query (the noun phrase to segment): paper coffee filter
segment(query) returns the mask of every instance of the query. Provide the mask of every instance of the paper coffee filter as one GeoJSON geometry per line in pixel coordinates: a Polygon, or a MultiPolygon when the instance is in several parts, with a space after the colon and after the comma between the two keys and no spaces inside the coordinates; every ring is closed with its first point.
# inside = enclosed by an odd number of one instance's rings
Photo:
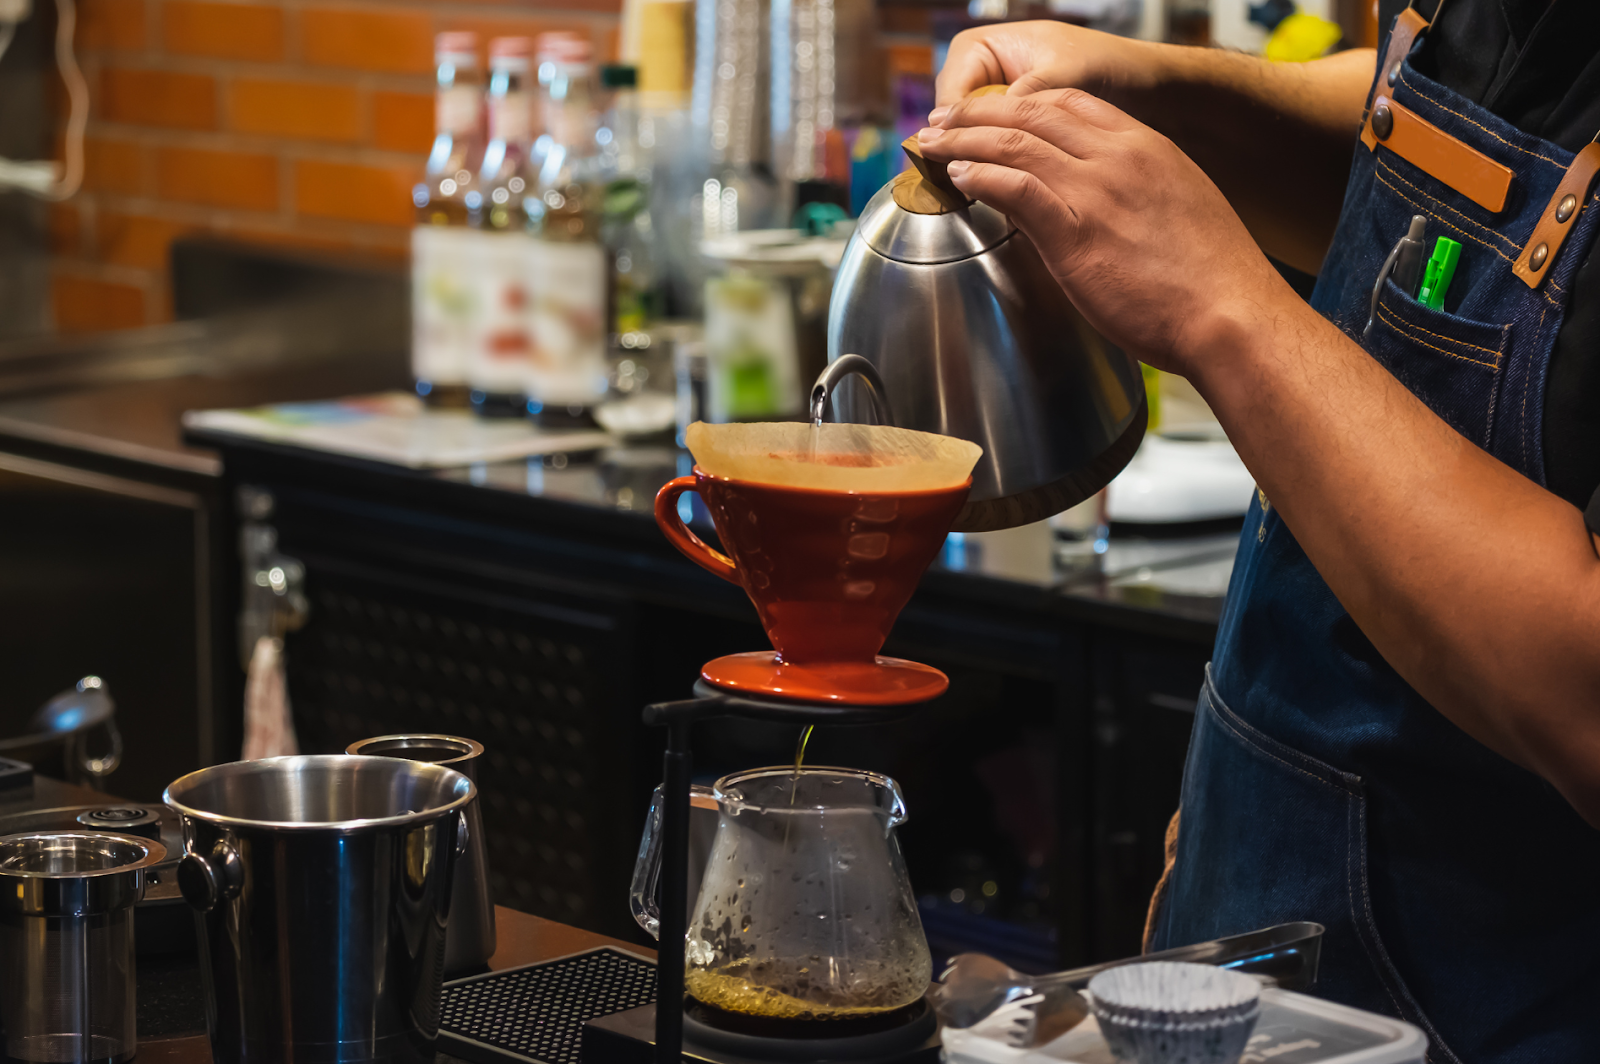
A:
{"type": "Polygon", "coordinates": [[[892,427],[845,424],[776,423],[710,424],[695,422],[687,428],[685,441],[698,466],[709,475],[805,489],[848,492],[910,492],[946,489],[964,484],[983,452],[977,444],[951,437],[892,427]]]}

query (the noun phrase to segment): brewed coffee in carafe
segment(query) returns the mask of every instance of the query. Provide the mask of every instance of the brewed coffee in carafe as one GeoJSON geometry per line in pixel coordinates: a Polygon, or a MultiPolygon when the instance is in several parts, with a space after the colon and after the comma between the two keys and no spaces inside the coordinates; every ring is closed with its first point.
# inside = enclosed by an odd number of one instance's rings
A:
{"type": "Polygon", "coordinates": [[[725,778],[715,786],[719,824],[689,926],[685,980],[688,993],[702,1003],[735,1013],[786,1020],[833,1020],[864,1017],[901,1008],[922,998],[931,978],[931,960],[894,828],[906,819],[904,804],[895,781],[875,773],[839,768],[785,768],[758,769],[725,778]]]}
{"type": "MultiPolygon", "coordinates": [[[[931,960],[895,830],[907,818],[902,794],[893,779],[871,772],[843,768],[783,766],[755,769],[725,777],[709,788],[696,786],[697,806],[707,799],[717,807],[718,823],[689,922],[685,953],[685,983],[688,994],[705,1005],[741,1015],[779,1020],[832,1021],[875,1016],[911,1005],[922,997],[931,979],[931,960]]],[[[652,935],[660,928],[654,893],[661,866],[661,792],[658,788],[642,842],[631,894],[635,918],[652,935]]]]}

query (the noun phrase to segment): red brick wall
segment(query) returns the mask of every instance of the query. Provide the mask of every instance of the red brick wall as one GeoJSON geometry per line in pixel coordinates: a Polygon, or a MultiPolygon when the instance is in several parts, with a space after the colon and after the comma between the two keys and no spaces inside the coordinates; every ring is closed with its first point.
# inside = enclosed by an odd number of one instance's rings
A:
{"type": "Polygon", "coordinates": [[[92,91],[84,187],[72,200],[52,208],[53,312],[58,328],[71,331],[117,328],[166,320],[171,314],[165,262],[172,238],[195,230],[296,247],[403,256],[411,214],[409,188],[419,174],[432,135],[431,40],[437,31],[472,28],[485,37],[562,28],[587,32],[603,55],[614,54],[619,0],[548,0],[544,3],[450,0],[268,0],[257,2],[198,0],[81,0],[77,53],[92,91]]]}

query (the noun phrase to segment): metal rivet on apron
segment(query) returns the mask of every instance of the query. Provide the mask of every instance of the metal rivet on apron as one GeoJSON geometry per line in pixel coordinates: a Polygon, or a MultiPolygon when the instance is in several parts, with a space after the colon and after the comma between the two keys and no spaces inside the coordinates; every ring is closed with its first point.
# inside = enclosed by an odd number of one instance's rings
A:
{"type": "Polygon", "coordinates": [[[1373,131],[1379,140],[1386,140],[1393,131],[1393,113],[1386,102],[1380,102],[1374,110],[1371,123],[1373,131]]]}
{"type": "Polygon", "coordinates": [[[1395,85],[1400,75],[1402,60],[1397,60],[1390,68],[1387,75],[1387,83],[1391,86],[1395,85]]]}
{"type": "Polygon", "coordinates": [[[1576,206],[1576,199],[1574,195],[1569,194],[1562,199],[1556,208],[1555,219],[1558,223],[1565,223],[1572,215],[1576,206]]]}
{"type": "Polygon", "coordinates": [[[1544,264],[1548,255],[1548,245],[1544,243],[1540,243],[1532,252],[1529,259],[1528,265],[1531,270],[1536,271],[1540,270],[1544,264]]]}

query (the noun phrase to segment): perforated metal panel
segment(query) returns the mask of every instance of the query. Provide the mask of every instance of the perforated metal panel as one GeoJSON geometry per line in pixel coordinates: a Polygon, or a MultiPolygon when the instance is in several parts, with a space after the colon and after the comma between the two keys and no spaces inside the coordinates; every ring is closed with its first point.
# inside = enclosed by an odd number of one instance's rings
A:
{"type": "Polygon", "coordinates": [[[485,602],[482,596],[421,594],[393,583],[350,577],[323,563],[306,567],[312,620],[288,641],[286,660],[295,722],[304,752],[336,752],[365,737],[411,731],[452,733],[477,740],[487,748],[478,770],[494,898],[500,904],[586,927],[610,931],[618,914],[625,918],[626,881],[602,845],[626,852],[639,828],[618,818],[619,794],[613,766],[627,762],[624,746],[637,730],[617,727],[619,700],[607,665],[627,649],[617,618],[602,611],[536,603],[524,610],[485,602]]]}
{"type": "Polygon", "coordinates": [[[504,1064],[508,1061],[525,1061],[534,1064],[579,1064],[583,1024],[588,1020],[653,1003],[655,999],[655,966],[609,946],[561,959],[452,982],[445,986],[441,1006],[440,1051],[480,1064],[504,1064]]]}

